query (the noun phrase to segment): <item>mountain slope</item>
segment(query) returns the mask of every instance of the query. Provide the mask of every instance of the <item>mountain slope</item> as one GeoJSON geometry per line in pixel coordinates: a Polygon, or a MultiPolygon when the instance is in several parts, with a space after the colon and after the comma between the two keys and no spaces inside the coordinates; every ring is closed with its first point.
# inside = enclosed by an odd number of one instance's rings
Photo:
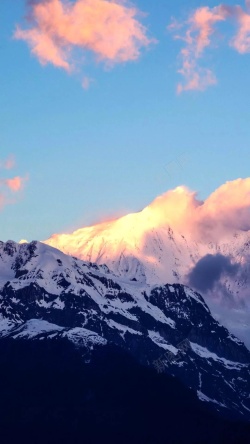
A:
{"type": "Polygon", "coordinates": [[[243,344],[215,320],[202,297],[191,289],[180,284],[151,286],[145,283],[115,276],[106,266],[100,266],[68,256],[53,248],[37,242],[19,245],[10,241],[0,245],[0,273],[1,277],[0,298],[0,337],[7,339],[66,339],[78,346],[85,347],[89,359],[93,349],[112,344],[125,350],[135,357],[140,364],[153,367],[158,371],[176,376],[187,385],[197,392],[198,398],[223,414],[250,419],[249,374],[250,354],[243,344]]]}
{"type": "Polygon", "coordinates": [[[60,234],[51,236],[45,243],[73,256],[100,264],[105,264],[118,276],[152,285],[161,285],[167,283],[189,284],[189,274],[206,255],[219,256],[227,260],[234,272],[230,273],[224,269],[216,282],[205,290],[200,289],[214,316],[227,326],[231,331],[238,335],[250,346],[250,301],[249,297],[250,279],[250,232],[244,229],[224,230],[222,236],[213,236],[213,231],[218,230],[221,224],[219,217],[217,223],[208,235],[205,229],[210,223],[209,218],[203,222],[202,229],[199,223],[191,226],[186,214],[189,210],[182,210],[186,198],[186,190],[179,187],[172,194],[179,205],[171,206],[169,202],[170,198],[168,194],[157,199],[140,212],[127,215],[119,219],[80,229],[70,234],[60,234]]]}

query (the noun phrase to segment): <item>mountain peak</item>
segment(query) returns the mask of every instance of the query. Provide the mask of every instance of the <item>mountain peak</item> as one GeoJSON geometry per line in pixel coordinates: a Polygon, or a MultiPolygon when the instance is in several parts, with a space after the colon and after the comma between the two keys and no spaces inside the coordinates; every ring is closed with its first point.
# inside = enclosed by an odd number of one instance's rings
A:
{"type": "MultiPolygon", "coordinates": [[[[105,264],[117,275],[130,280],[134,279],[152,285],[181,283],[188,284],[190,274],[200,262],[211,256],[215,261],[220,259],[233,264],[237,272],[230,274],[224,269],[214,285],[215,281],[211,282],[210,288],[202,293],[214,315],[216,316],[244,340],[249,341],[249,321],[243,324],[236,310],[247,310],[250,279],[250,230],[249,218],[250,198],[250,178],[228,182],[220,187],[203,202],[198,199],[196,193],[183,186],[166,192],[155,199],[140,212],[129,214],[120,218],[80,229],[70,234],[56,234],[44,242],[66,253],[87,261],[105,264]]],[[[247,312],[250,319],[250,311],[247,312]]]]}

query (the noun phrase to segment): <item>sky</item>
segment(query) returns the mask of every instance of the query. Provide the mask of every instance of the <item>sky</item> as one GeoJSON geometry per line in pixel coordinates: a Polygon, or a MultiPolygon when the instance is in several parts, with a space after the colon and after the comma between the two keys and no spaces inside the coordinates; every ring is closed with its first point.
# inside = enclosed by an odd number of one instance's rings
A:
{"type": "Polygon", "coordinates": [[[250,1],[229,1],[223,6],[217,1],[186,1],[112,0],[14,0],[0,0],[0,53],[1,59],[0,82],[0,240],[46,239],[54,232],[67,232],[103,219],[141,210],[157,196],[182,184],[198,192],[198,197],[204,199],[224,182],[249,176],[250,154],[250,108],[249,104],[250,88],[249,80],[250,58],[250,1]]]}

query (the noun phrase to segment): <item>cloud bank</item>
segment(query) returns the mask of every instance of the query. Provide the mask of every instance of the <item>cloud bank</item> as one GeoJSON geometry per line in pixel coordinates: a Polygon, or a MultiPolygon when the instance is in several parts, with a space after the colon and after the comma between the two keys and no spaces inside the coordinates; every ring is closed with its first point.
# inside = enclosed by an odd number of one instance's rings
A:
{"type": "MultiPolygon", "coordinates": [[[[68,72],[74,71],[76,67],[76,62],[74,50],[81,50],[85,60],[89,52],[94,54],[96,62],[104,62],[110,66],[118,63],[122,63],[137,59],[140,55],[142,48],[149,46],[152,41],[147,36],[147,30],[138,19],[143,15],[126,0],[77,0],[73,3],[67,0],[32,0],[28,2],[29,10],[27,21],[28,27],[24,28],[18,25],[14,37],[27,43],[31,49],[32,54],[37,58],[42,65],[51,64],[68,72]]],[[[83,81],[84,87],[88,86],[85,77],[83,81]]]]}
{"type": "Polygon", "coordinates": [[[244,231],[250,230],[250,178],[242,179],[240,178],[231,182],[227,182],[215,191],[204,201],[199,200],[196,193],[183,186],[167,192],[156,198],[148,208],[152,214],[153,222],[156,226],[163,225],[167,223],[184,234],[199,241],[220,241],[226,236],[239,230],[244,231]]]}
{"type": "Polygon", "coordinates": [[[185,22],[181,23],[174,20],[168,28],[174,35],[174,39],[178,39],[185,42],[185,46],[181,50],[180,54],[181,66],[178,72],[184,77],[184,82],[177,84],[177,92],[180,93],[184,91],[193,90],[205,91],[208,87],[217,84],[217,78],[211,69],[202,66],[201,61],[206,50],[219,42],[217,26],[220,22],[228,22],[236,24],[236,32],[228,44],[240,54],[245,54],[250,52],[250,0],[245,1],[246,11],[240,5],[231,6],[224,4],[211,8],[207,6],[200,7],[193,11],[185,22]]]}

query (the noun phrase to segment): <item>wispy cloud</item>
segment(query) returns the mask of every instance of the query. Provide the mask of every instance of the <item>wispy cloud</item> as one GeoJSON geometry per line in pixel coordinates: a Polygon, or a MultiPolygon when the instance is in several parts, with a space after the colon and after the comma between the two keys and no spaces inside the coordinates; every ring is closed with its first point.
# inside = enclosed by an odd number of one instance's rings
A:
{"type": "Polygon", "coordinates": [[[239,6],[233,7],[235,8],[230,8],[230,12],[232,17],[236,20],[238,27],[238,32],[231,41],[231,45],[241,54],[245,54],[250,52],[250,1],[246,0],[247,13],[239,6]]]}
{"type": "Polygon", "coordinates": [[[174,35],[174,39],[184,41],[185,45],[180,51],[181,66],[178,71],[184,78],[184,82],[178,84],[177,91],[179,93],[190,90],[196,90],[203,91],[209,87],[217,83],[217,79],[213,71],[209,68],[202,66],[201,61],[204,56],[206,50],[214,45],[218,42],[216,31],[216,25],[224,21],[236,22],[237,31],[228,44],[238,52],[242,54],[250,52],[250,0],[246,0],[246,11],[239,5],[232,6],[221,4],[212,8],[205,6],[196,9],[183,24],[174,19],[168,28],[174,35]]]}
{"type": "Polygon", "coordinates": [[[223,7],[219,6],[214,8],[210,8],[206,6],[194,11],[188,19],[182,26],[176,22],[174,22],[170,25],[169,30],[175,32],[175,39],[180,39],[185,42],[185,46],[181,51],[180,55],[181,59],[181,67],[178,72],[183,76],[185,80],[184,83],[179,83],[177,87],[177,92],[179,93],[190,90],[205,90],[208,86],[216,84],[217,81],[215,76],[211,70],[200,66],[200,60],[203,56],[205,50],[211,46],[212,42],[212,37],[217,23],[225,20],[227,14],[223,7]],[[185,30],[184,35],[176,34],[176,31],[183,27],[185,30]]]}
{"type": "Polygon", "coordinates": [[[30,46],[32,54],[37,57],[41,65],[51,64],[68,72],[74,71],[76,67],[76,60],[73,53],[75,49],[82,50],[85,58],[88,52],[94,54],[96,61],[112,65],[138,59],[142,48],[149,46],[152,40],[147,37],[147,31],[140,21],[142,14],[126,0],[77,0],[73,3],[66,0],[33,0],[28,2],[29,11],[27,18],[27,27],[18,26],[14,34],[15,39],[23,40],[30,46]]]}

